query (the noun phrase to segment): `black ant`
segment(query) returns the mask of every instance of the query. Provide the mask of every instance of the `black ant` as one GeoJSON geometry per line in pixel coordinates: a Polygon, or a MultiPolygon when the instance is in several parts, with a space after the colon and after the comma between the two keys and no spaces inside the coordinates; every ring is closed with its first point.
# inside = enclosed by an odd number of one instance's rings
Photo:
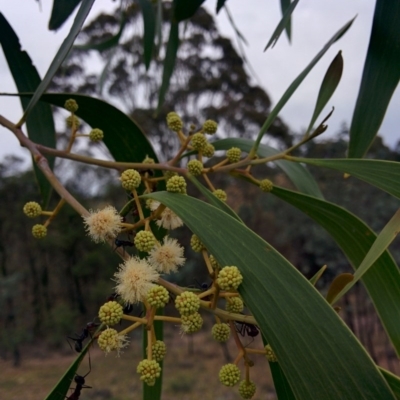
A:
{"type": "Polygon", "coordinates": [[[83,348],[83,344],[84,340],[88,337],[95,328],[99,326],[100,325],[93,322],[89,322],[79,335],[78,334],[76,338],[68,336],[68,338],[74,341],[75,343],[74,348],[75,346],[75,350],[79,353],[81,352],[83,348]]]}
{"type": "Polygon", "coordinates": [[[253,338],[259,335],[259,328],[253,324],[242,322],[237,322],[237,320],[235,324],[237,332],[242,336],[245,337],[246,333],[249,337],[253,338]]]}
{"type": "Polygon", "coordinates": [[[75,375],[74,380],[76,384],[74,391],[71,395],[66,398],[68,400],[79,400],[79,398],[81,394],[81,390],[85,388],[93,388],[90,386],[85,385],[85,379],[87,375],[91,372],[91,368],[90,353],[89,355],[89,369],[88,373],[83,376],[76,374],[75,375]]]}

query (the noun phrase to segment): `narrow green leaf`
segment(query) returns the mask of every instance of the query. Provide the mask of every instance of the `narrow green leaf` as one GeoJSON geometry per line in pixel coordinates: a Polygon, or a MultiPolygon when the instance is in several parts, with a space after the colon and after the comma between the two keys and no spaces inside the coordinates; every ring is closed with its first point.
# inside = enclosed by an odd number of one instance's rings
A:
{"type": "MultiPolygon", "coordinates": [[[[323,199],[323,196],[315,180],[308,170],[298,163],[295,169],[292,164],[284,160],[277,160],[273,162],[285,172],[285,173],[292,182],[301,192],[323,199]]],[[[254,144],[253,140],[241,138],[228,138],[213,142],[213,144],[216,150],[227,150],[232,147],[238,147],[245,152],[250,152],[254,144]]],[[[258,148],[257,153],[260,157],[267,157],[275,155],[280,152],[276,149],[262,143],[258,148]]]]}
{"type": "Polygon", "coordinates": [[[316,120],[327,103],[335,91],[340,81],[342,75],[343,67],[343,59],[340,50],[327,70],[320,88],[318,96],[313,115],[305,135],[309,134],[316,120]]]}
{"type": "Polygon", "coordinates": [[[400,163],[391,161],[364,159],[314,159],[291,157],[284,157],[288,160],[334,169],[342,172],[347,173],[381,189],[398,198],[400,198],[400,188],[399,184],[400,178],[400,163]]]}
{"type": "Polygon", "coordinates": [[[177,53],[179,46],[179,23],[175,21],[171,21],[170,32],[169,39],[167,45],[163,71],[162,82],[159,93],[157,113],[161,109],[169,86],[171,77],[173,72],[176,60],[177,53]]]}
{"type": "Polygon", "coordinates": [[[287,34],[290,42],[290,30],[291,16],[293,12],[299,1],[300,0],[295,0],[289,4],[287,8],[283,9],[284,5],[282,3],[286,3],[286,0],[281,0],[281,6],[283,12],[283,16],[273,33],[265,48],[264,47],[264,52],[270,47],[274,47],[283,31],[286,29],[287,34]],[[289,29],[288,27],[289,24],[289,29]]]}
{"type": "Polygon", "coordinates": [[[238,215],[224,202],[214,195],[211,191],[206,188],[193,176],[189,174],[187,175],[188,179],[192,182],[208,201],[211,204],[222,211],[226,212],[228,214],[239,221],[242,222],[242,221],[238,215]]]}
{"type": "Polygon", "coordinates": [[[75,18],[74,22],[69,33],[65,39],[49,67],[44,77],[27,106],[21,119],[17,125],[21,127],[26,120],[31,111],[47,88],[53,77],[71,49],[72,45],[82,26],[95,0],[82,0],[82,3],[75,18]]]}
{"type": "MultiPolygon", "coordinates": [[[[93,341],[93,337],[82,350],[82,351],[72,363],[65,373],[56,385],[44,400],[64,400],[66,397],[69,389],[71,385],[74,381],[74,378],[81,363],[85,357],[93,341]]],[[[88,368],[89,370],[89,363],[88,368]]]]}
{"type": "Polygon", "coordinates": [[[121,37],[127,22],[125,13],[122,13],[121,17],[120,26],[118,32],[114,35],[108,39],[102,42],[98,43],[90,43],[82,45],[73,45],[73,49],[82,51],[95,50],[99,51],[99,52],[107,50],[118,45],[119,41],[121,37]]]}
{"type": "Polygon", "coordinates": [[[311,280],[309,280],[312,285],[315,286],[318,281],[321,277],[327,268],[327,265],[325,265],[321,267],[314,276],[309,279],[311,280]]]}
{"type": "Polygon", "coordinates": [[[138,0],[142,11],[144,27],[143,45],[144,53],[144,59],[146,70],[148,70],[153,54],[153,50],[154,42],[156,27],[156,22],[155,15],[152,3],[148,0],[138,0]]]}
{"type": "Polygon", "coordinates": [[[334,298],[331,303],[332,305],[353,287],[356,282],[361,279],[364,274],[370,269],[375,262],[380,256],[388,247],[396,237],[400,229],[400,208],[385,226],[374,242],[369,251],[360,265],[355,272],[354,277],[334,298]]]}
{"type": "MultiPolygon", "coordinates": [[[[285,13],[288,8],[291,4],[291,0],[282,0],[280,1],[281,7],[282,16],[284,16],[285,13]]],[[[291,42],[291,17],[286,25],[286,26],[285,30],[288,37],[289,42],[291,42]]]]}
{"type": "MultiPolygon", "coordinates": [[[[302,211],[324,228],[333,238],[347,257],[354,269],[357,269],[375,241],[376,235],[366,224],[354,215],[343,208],[331,203],[306,195],[281,188],[275,186],[271,193],[302,211]]],[[[363,277],[362,280],[373,302],[384,327],[398,355],[400,355],[400,325],[397,318],[400,314],[400,272],[395,262],[388,251],[385,251],[363,277]]]]}
{"type": "Polygon", "coordinates": [[[378,132],[384,117],[391,98],[398,84],[400,77],[400,1],[377,0],[376,3],[371,34],[361,82],[357,100],[350,128],[349,158],[360,158],[364,156],[378,132]]]}
{"type": "Polygon", "coordinates": [[[388,383],[391,389],[395,395],[398,400],[400,400],[400,378],[389,371],[386,370],[380,367],[378,368],[388,383]]]}
{"type": "Polygon", "coordinates": [[[273,380],[276,393],[279,400],[296,400],[296,397],[295,397],[288,381],[282,370],[278,362],[270,362],[269,364],[273,380]]]}
{"type": "Polygon", "coordinates": [[[48,26],[48,30],[56,30],[60,28],[72,13],[76,7],[82,0],[53,0],[53,5],[51,15],[48,26]]]}
{"type": "MultiPolygon", "coordinates": [[[[27,52],[21,50],[19,39],[1,12],[0,15],[0,42],[16,86],[19,92],[35,91],[41,82],[41,79],[27,52]]],[[[35,142],[51,147],[56,147],[56,135],[51,107],[46,104],[38,104],[33,111],[27,121],[27,131],[29,138],[35,142]]],[[[33,160],[34,171],[41,195],[44,208],[48,205],[52,191],[52,187],[33,160]]],[[[29,100],[25,98],[20,98],[23,110],[26,110],[29,100]]],[[[49,167],[53,169],[54,163],[54,159],[48,156],[49,167]]]]}
{"type": "Polygon", "coordinates": [[[339,316],[306,279],[289,262],[267,243],[241,223],[227,214],[210,205],[185,195],[157,192],[142,197],[156,199],[173,210],[200,239],[221,265],[236,265],[242,273],[244,279],[238,290],[257,321],[263,334],[273,349],[297,400],[322,399],[326,400],[349,399],[395,399],[386,382],[371,359],[351,332],[343,323],[339,316]]]}
{"type": "Polygon", "coordinates": [[[350,273],[342,273],[335,277],[332,282],[329,288],[328,292],[326,296],[326,300],[331,304],[333,304],[335,296],[350,282],[354,281],[354,275],[350,273]]]}
{"type": "Polygon", "coordinates": [[[276,105],[270,113],[262,127],[260,131],[256,140],[254,148],[255,153],[264,135],[268,130],[279,113],[284,106],[311,70],[327,51],[330,47],[333,44],[343,36],[347,31],[353,23],[354,18],[347,23],[337,32],[335,34],[322,49],[307,66],[290,85],[276,105]]]}
{"type": "Polygon", "coordinates": [[[217,0],[216,13],[218,14],[219,12],[222,8],[227,0],[217,0]]]}
{"type": "Polygon", "coordinates": [[[200,7],[205,0],[193,0],[189,1],[185,0],[174,0],[174,13],[175,19],[179,22],[192,17],[200,7]]]}
{"type": "MultiPolygon", "coordinates": [[[[227,15],[228,19],[238,39],[238,43],[240,44],[241,40],[244,44],[248,45],[248,43],[246,39],[242,33],[241,33],[234,20],[232,15],[231,14],[226,4],[225,6],[225,11],[227,15]]],[[[243,58],[243,50],[241,49],[242,56],[243,58]]]]}

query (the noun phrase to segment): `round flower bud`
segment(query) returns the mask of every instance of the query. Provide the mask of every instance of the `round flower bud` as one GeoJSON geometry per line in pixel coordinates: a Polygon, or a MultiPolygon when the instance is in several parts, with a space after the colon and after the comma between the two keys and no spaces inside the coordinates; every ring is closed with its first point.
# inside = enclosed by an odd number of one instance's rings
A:
{"type": "Polygon", "coordinates": [[[193,234],[190,241],[190,244],[192,248],[195,252],[201,252],[205,247],[204,245],[200,240],[195,234],[193,234]]]}
{"type": "Polygon", "coordinates": [[[177,176],[179,175],[175,172],[171,171],[165,171],[164,174],[166,181],[167,181],[173,177],[176,176],[177,176]]]}
{"type": "Polygon", "coordinates": [[[227,342],[230,336],[230,328],[228,324],[224,323],[217,323],[212,327],[212,331],[211,332],[214,339],[219,342],[227,342]]]}
{"type": "Polygon", "coordinates": [[[207,143],[207,146],[203,149],[202,153],[204,157],[208,157],[209,158],[213,156],[215,152],[215,148],[211,143],[207,143]]]}
{"type": "Polygon", "coordinates": [[[216,133],[218,126],[217,122],[213,120],[208,120],[204,122],[202,129],[203,132],[211,135],[216,133]]]}
{"type": "Polygon", "coordinates": [[[152,158],[150,158],[147,154],[145,158],[142,162],[142,163],[149,164],[155,164],[155,160],[152,158]]]}
{"type": "Polygon", "coordinates": [[[269,362],[277,362],[278,360],[274,352],[269,344],[268,343],[265,347],[266,354],[265,355],[269,362]]]}
{"type": "Polygon", "coordinates": [[[128,341],[125,335],[119,335],[115,329],[111,328],[107,328],[99,335],[98,340],[98,344],[101,350],[107,353],[116,350],[119,356],[120,350],[128,345],[128,341]]]}
{"type": "Polygon", "coordinates": [[[187,186],[184,178],[180,176],[173,176],[167,181],[166,188],[168,192],[179,193],[186,194],[186,186],[187,186]]]}
{"type": "Polygon", "coordinates": [[[158,362],[161,362],[164,358],[166,354],[166,346],[164,342],[159,340],[157,340],[152,346],[152,355],[154,359],[158,362]]]}
{"type": "Polygon", "coordinates": [[[78,110],[78,106],[77,102],[73,99],[67,99],[64,104],[65,109],[71,112],[76,112],[78,110]]]}
{"type": "Polygon", "coordinates": [[[212,255],[210,255],[209,258],[211,265],[213,268],[214,269],[221,269],[222,267],[218,262],[214,256],[212,255]]]}
{"type": "Polygon", "coordinates": [[[192,160],[188,162],[187,166],[188,170],[192,175],[196,176],[200,175],[203,169],[203,164],[198,160],[192,160]]]}
{"type": "Polygon", "coordinates": [[[123,188],[127,190],[131,191],[139,187],[139,186],[141,182],[141,177],[138,171],[137,171],[133,169],[126,169],[121,175],[119,179],[120,179],[123,188]]]}
{"type": "Polygon", "coordinates": [[[222,384],[226,386],[231,387],[235,385],[239,382],[240,378],[240,371],[238,367],[234,364],[230,363],[225,365],[220,369],[219,374],[219,379],[222,384]]]}
{"type": "Polygon", "coordinates": [[[190,334],[196,332],[201,329],[203,322],[201,315],[197,312],[189,315],[182,315],[181,318],[182,323],[181,328],[182,332],[186,334],[190,334]]]}
{"type": "Polygon", "coordinates": [[[123,307],[118,302],[114,301],[109,301],[99,308],[99,318],[101,322],[109,326],[111,326],[117,324],[120,320],[123,314],[123,307]]]}
{"type": "Polygon", "coordinates": [[[176,297],[175,304],[176,309],[178,310],[181,315],[190,315],[196,313],[200,307],[200,300],[197,295],[191,292],[187,291],[185,291],[176,297]]]}
{"type": "Polygon", "coordinates": [[[171,112],[167,114],[167,119],[166,117],[167,123],[167,125],[172,131],[177,132],[181,131],[183,127],[183,123],[181,119],[178,114],[174,112],[171,112]]]}
{"type": "Polygon", "coordinates": [[[244,308],[244,304],[241,298],[239,297],[228,297],[226,303],[226,308],[225,306],[226,311],[234,313],[240,313],[242,312],[244,308]]]}
{"type": "Polygon", "coordinates": [[[265,179],[261,181],[260,182],[260,189],[264,192],[271,192],[273,188],[273,184],[269,179],[265,179]]]}
{"type": "Polygon", "coordinates": [[[222,268],[218,275],[217,282],[218,286],[223,290],[236,290],[241,283],[243,278],[239,270],[236,266],[226,266],[222,268]]]}
{"type": "Polygon", "coordinates": [[[92,142],[98,142],[104,139],[104,134],[102,130],[97,128],[95,128],[91,130],[89,134],[89,137],[92,142]]]}
{"type": "Polygon", "coordinates": [[[47,233],[47,229],[44,225],[40,224],[37,224],[32,227],[32,234],[34,238],[38,239],[42,239],[46,237],[47,233]]]}
{"type": "Polygon", "coordinates": [[[216,189],[218,190],[213,191],[213,194],[222,201],[226,201],[227,199],[227,195],[225,191],[221,189],[216,189]]]}
{"type": "Polygon", "coordinates": [[[137,372],[141,375],[140,379],[145,382],[148,386],[154,386],[156,378],[160,377],[161,372],[161,368],[159,364],[156,360],[149,360],[145,359],[140,362],[137,367],[137,372]]]}
{"type": "Polygon", "coordinates": [[[25,204],[23,208],[23,211],[25,215],[31,218],[34,218],[41,215],[42,211],[42,209],[40,205],[36,202],[29,202],[25,204]]]}
{"type": "Polygon", "coordinates": [[[200,151],[204,150],[208,143],[206,138],[201,132],[194,134],[191,140],[191,143],[194,149],[198,151],[200,151]]]}
{"type": "Polygon", "coordinates": [[[165,307],[169,300],[169,295],[168,291],[164,287],[159,285],[154,285],[148,292],[146,298],[148,303],[156,308],[160,308],[165,307]]]}
{"type": "Polygon", "coordinates": [[[68,128],[72,128],[74,126],[76,130],[80,125],[80,122],[78,118],[74,115],[70,115],[70,116],[66,118],[66,124],[68,128]]]}
{"type": "Polygon", "coordinates": [[[234,163],[239,161],[241,156],[241,149],[236,147],[233,147],[228,150],[227,149],[226,156],[227,158],[230,163],[234,163]]]}
{"type": "Polygon", "coordinates": [[[134,241],[135,247],[140,251],[144,252],[148,252],[153,248],[156,243],[156,239],[153,234],[152,232],[143,230],[139,232],[135,235],[134,241]]]}
{"type": "Polygon", "coordinates": [[[240,395],[243,399],[251,399],[254,395],[256,391],[256,386],[254,382],[244,380],[240,382],[238,390],[240,395]]]}

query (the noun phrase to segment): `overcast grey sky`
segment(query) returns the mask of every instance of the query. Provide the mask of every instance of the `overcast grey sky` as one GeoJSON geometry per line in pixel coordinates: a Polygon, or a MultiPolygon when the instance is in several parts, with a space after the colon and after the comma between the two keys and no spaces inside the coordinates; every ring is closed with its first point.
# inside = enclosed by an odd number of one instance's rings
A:
{"type": "MultiPolygon", "coordinates": [[[[231,0],[227,3],[239,28],[251,45],[245,49],[247,56],[262,84],[275,104],[290,84],[320,50],[336,31],[357,14],[354,24],[342,39],[334,45],[312,71],[282,111],[280,115],[293,130],[298,132],[307,127],[312,114],[321,81],[330,63],[340,49],[343,53],[344,63],[344,72],[340,85],[322,115],[326,114],[335,105],[335,112],[329,122],[329,135],[337,132],[342,122],[350,123],[357,95],[371,27],[375,2],[371,0],[301,0],[295,10],[292,28],[292,44],[288,43],[287,36],[283,35],[273,49],[263,52],[265,46],[280,19],[280,8],[278,0],[231,0]]],[[[56,33],[47,31],[47,25],[52,5],[52,0],[41,0],[41,11],[36,0],[13,1],[0,0],[0,9],[19,36],[22,47],[29,53],[40,74],[44,75],[61,42],[67,34],[71,25],[72,19],[56,33]]],[[[394,145],[400,137],[400,92],[397,88],[380,131],[387,144],[394,145]]],[[[0,161],[7,154],[27,155],[27,151],[20,148],[15,138],[4,128],[0,128],[0,161]]],[[[15,122],[22,116],[18,99],[7,98],[0,98],[0,113],[15,122]]],[[[0,72],[1,92],[15,92],[16,90],[2,52],[0,50],[0,72]]],[[[236,37],[223,9],[217,17],[217,25],[225,36],[236,37]]],[[[92,19],[102,10],[113,10],[117,4],[109,0],[97,0],[88,19],[92,19]]],[[[204,5],[215,15],[216,0],[207,0],[204,5]]]]}

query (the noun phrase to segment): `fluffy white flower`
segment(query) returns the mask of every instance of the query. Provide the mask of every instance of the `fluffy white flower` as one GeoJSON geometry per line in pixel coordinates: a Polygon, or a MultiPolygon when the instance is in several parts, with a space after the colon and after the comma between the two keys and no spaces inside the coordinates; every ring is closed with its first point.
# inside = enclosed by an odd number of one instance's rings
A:
{"type": "Polygon", "coordinates": [[[183,256],[184,251],[183,247],[179,245],[176,239],[165,237],[162,246],[155,246],[151,251],[149,255],[148,260],[159,272],[168,274],[168,273],[177,271],[178,267],[183,265],[186,259],[183,256]]]}
{"type": "Polygon", "coordinates": [[[103,242],[110,238],[114,238],[121,230],[121,225],[122,219],[115,208],[111,206],[108,206],[103,209],[95,211],[90,210],[90,215],[83,217],[86,230],[88,234],[94,242],[103,242]]]}
{"type": "Polygon", "coordinates": [[[166,208],[162,213],[159,220],[156,221],[157,225],[161,226],[165,229],[170,230],[175,229],[183,225],[183,221],[170,209],[166,208]]]}
{"type": "Polygon", "coordinates": [[[127,303],[136,303],[144,300],[149,290],[155,285],[152,283],[158,281],[159,275],[153,266],[149,264],[146,260],[135,257],[132,257],[124,263],[120,265],[118,270],[114,275],[117,284],[115,288],[116,293],[121,296],[122,300],[127,303]]]}

